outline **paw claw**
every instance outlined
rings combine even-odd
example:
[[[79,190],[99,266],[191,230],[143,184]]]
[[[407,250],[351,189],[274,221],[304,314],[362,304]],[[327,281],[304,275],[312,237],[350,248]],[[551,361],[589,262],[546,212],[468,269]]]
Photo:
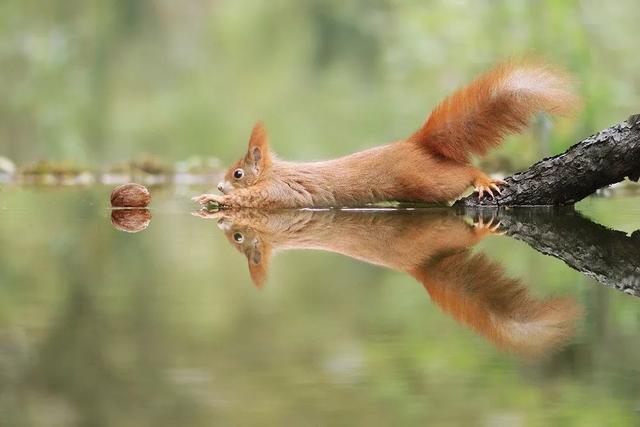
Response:
[[[476,179],[474,183],[474,188],[478,195],[478,199],[482,199],[486,192],[494,200],[497,194],[502,196],[502,190],[498,185],[507,183],[501,179],[492,179],[485,176],[480,178]]]
[[[477,234],[481,236],[488,235],[502,235],[506,233],[500,231],[501,221],[497,220],[493,217],[487,222],[485,223],[482,217],[479,217],[474,223],[473,225]]]
[[[191,212],[191,215],[197,217],[205,219],[217,219],[221,217],[221,216],[220,212],[216,211],[215,212],[209,211],[204,208],[200,210]]]

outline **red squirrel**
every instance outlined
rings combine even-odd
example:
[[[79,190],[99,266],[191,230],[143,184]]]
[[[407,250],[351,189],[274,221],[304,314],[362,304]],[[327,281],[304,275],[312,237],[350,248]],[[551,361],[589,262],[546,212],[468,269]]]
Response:
[[[521,62],[500,64],[442,101],[432,112],[422,127],[406,139],[331,160],[301,163],[278,160],[270,150],[265,126],[260,121],[255,125],[250,137],[247,153],[228,170],[218,188],[224,195],[203,194],[192,199],[205,206],[209,202],[217,203],[219,207],[238,207],[272,209],[285,208],[361,206],[382,201],[444,203],[456,199],[470,186],[474,187],[480,198],[486,193],[492,196],[505,181],[491,178],[468,162],[471,155],[483,155],[491,148],[499,145],[505,135],[523,131],[534,113],[542,111],[551,114],[565,114],[571,111],[577,102],[577,97],[569,90],[569,78],[563,73],[541,64]]]

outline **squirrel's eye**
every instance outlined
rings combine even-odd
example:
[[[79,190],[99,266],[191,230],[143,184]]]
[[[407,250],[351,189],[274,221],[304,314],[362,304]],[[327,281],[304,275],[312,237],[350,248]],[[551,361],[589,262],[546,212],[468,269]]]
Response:
[[[242,243],[244,241],[244,237],[242,233],[238,232],[237,232],[233,234],[233,240],[238,243]]]
[[[236,169],[233,173],[234,178],[237,180],[238,180],[244,177],[244,173],[243,169]]]

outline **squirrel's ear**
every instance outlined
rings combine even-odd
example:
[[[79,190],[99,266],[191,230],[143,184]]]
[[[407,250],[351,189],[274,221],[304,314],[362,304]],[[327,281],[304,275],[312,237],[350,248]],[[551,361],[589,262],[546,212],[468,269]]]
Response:
[[[247,162],[251,165],[253,171],[256,175],[258,174],[271,165],[271,158],[268,143],[268,138],[266,130],[262,122],[257,122],[254,126],[250,137],[248,150],[246,158]]]
[[[267,276],[268,265],[270,256],[270,248],[266,245],[254,245],[247,255],[250,275],[253,282],[257,289],[261,289],[262,288]]]

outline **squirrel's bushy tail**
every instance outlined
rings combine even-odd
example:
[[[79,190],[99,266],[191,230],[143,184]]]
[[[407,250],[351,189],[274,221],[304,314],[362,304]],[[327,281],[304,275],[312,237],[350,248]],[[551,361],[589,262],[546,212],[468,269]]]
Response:
[[[519,132],[526,128],[532,114],[541,111],[551,114],[565,114],[571,112],[578,103],[578,98],[570,90],[571,82],[569,76],[548,66],[535,63],[520,62],[501,64],[478,78],[467,86],[458,90],[439,104],[432,112],[426,122],[409,140],[422,146],[439,155],[461,162],[468,162],[470,154],[483,155],[489,149],[498,145],[505,135]]]

